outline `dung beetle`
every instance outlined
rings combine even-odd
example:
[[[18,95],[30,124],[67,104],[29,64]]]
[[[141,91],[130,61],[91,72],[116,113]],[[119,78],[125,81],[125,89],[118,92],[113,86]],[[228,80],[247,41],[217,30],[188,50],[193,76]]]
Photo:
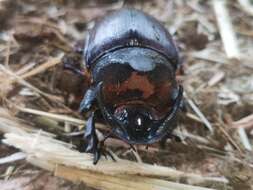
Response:
[[[176,73],[179,63],[179,58],[178,51],[169,33],[159,21],[141,11],[133,9],[121,9],[108,15],[98,22],[95,25],[88,33],[83,50],[83,56],[86,67],[91,78],[91,84],[80,104],[80,111],[83,113],[90,113],[86,126],[85,138],[88,143],[85,151],[94,153],[94,165],[98,161],[102,152],[102,148],[98,141],[95,129],[95,121],[99,113],[102,114],[104,121],[108,124],[111,134],[131,145],[136,144],[150,144],[159,141],[171,134],[173,129],[176,127],[175,120],[178,111],[182,100],[183,89],[176,80]]]

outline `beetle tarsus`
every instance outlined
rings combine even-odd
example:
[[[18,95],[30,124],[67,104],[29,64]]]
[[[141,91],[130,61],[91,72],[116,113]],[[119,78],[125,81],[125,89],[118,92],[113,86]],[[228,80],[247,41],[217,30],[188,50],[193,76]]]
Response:
[[[107,153],[115,163],[116,161],[116,160],[113,155],[113,153],[112,155],[110,151],[107,151]]]
[[[111,152],[107,150],[104,144],[104,140],[98,144],[100,145],[95,149],[94,156],[93,164],[97,164],[97,163],[101,157],[102,154],[107,160],[107,158],[108,154],[110,158],[115,162],[116,162],[116,160]]]
[[[92,112],[91,115],[88,120],[86,125],[86,129],[85,131],[84,138],[88,141],[87,146],[85,150],[87,152],[91,152],[93,153],[97,151],[98,147],[98,138],[96,134],[95,127],[95,112]]]
[[[102,154],[107,160],[107,158],[108,154],[110,158],[115,162],[116,162],[116,160],[112,153],[105,148],[103,144],[102,143],[98,149],[97,147],[97,149],[94,153],[94,158],[93,163],[95,166],[101,157]]]
[[[98,148],[96,152],[94,152],[94,156],[93,163],[95,166],[99,160],[101,156],[101,153],[99,149]]]
[[[94,157],[93,164],[97,164],[101,156],[101,151],[99,147],[98,148],[99,144],[98,138],[96,134],[95,123],[96,112],[92,112],[91,115],[88,120],[86,125],[86,129],[84,137],[85,138],[87,142],[87,146],[85,150],[85,152],[88,152],[93,153]]]
[[[106,137],[103,141],[99,142],[96,132],[95,125],[96,113],[98,112],[94,111],[96,112],[92,112],[88,120],[87,119],[86,130],[84,136],[87,142],[87,146],[85,150],[85,152],[93,153],[94,157],[93,164],[97,164],[97,163],[101,157],[101,155],[105,156],[107,159],[107,155],[109,155],[113,161],[117,161],[116,160],[110,151],[106,150],[104,143],[104,141],[109,137]]]
[[[137,152],[137,151],[134,145],[130,144],[129,144],[131,149],[135,152]]]
[[[112,160],[116,162],[116,160],[112,153],[108,150],[106,148],[104,144],[105,140],[109,138],[110,136],[111,138],[112,132],[110,132],[110,133],[106,135],[102,141],[100,143],[100,150],[103,156],[107,159],[107,155],[109,155]]]
[[[116,160],[112,153],[109,151],[108,151],[104,145],[105,144],[101,144],[100,153],[107,159],[108,154],[110,158],[115,162],[116,162]]]

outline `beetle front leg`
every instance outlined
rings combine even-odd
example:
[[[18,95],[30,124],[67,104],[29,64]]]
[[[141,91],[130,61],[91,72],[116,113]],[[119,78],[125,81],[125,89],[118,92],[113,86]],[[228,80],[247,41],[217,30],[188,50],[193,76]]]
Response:
[[[115,162],[115,159],[112,154],[108,151],[106,149],[104,146],[104,141],[111,135],[109,135],[104,139],[100,143],[96,134],[95,123],[96,117],[98,113],[98,110],[94,111],[92,111],[87,121],[85,134],[84,137],[88,142],[85,152],[90,152],[94,154],[94,159],[93,163],[96,164],[100,158],[102,153],[106,158],[107,153]],[[86,91],[86,92],[82,101],[80,105],[79,111],[82,113],[86,113],[92,110],[96,109],[97,94],[99,89],[100,89],[100,85],[95,86],[97,87],[92,87]]]
[[[85,75],[81,65],[82,61],[82,55],[83,53],[84,41],[82,40],[76,42],[73,48],[73,51],[74,53],[69,54],[63,57],[63,68],[71,71],[76,74],[81,75],[79,76],[83,76]]]
[[[98,87],[92,87],[88,89],[85,94],[83,99],[82,100],[80,104],[79,110],[81,113],[85,113],[91,110],[94,105],[96,104],[97,90]]]
[[[107,155],[108,155],[113,159],[111,160],[116,161],[112,154],[108,151],[106,149],[104,145],[104,141],[111,135],[109,135],[106,137],[100,143],[97,136],[95,127],[95,123],[97,112],[98,111],[93,111],[95,112],[92,112],[88,120],[87,120],[85,133],[84,136],[87,142],[87,146],[85,150],[85,152],[88,152],[93,153],[94,157],[93,162],[93,164],[97,164],[101,156],[101,154],[105,156],[107,159]]]
[[[85,152],[89,152],[94,154],[94,159],[93,163],[96,164],[98,161],[101,155],[101,153],[100,151],[98,138],[96,134],[95,124],[96,114],[97,116],[97,111],[92,111],[87,121],[86,126],[84,137],[87,142],[87,146],[85,150]],[[79,111],[83,114],[89,112],[94,106],[96,102],[96,97],[97,93],[96,87],[90,87],[86,92],[80,104]]]

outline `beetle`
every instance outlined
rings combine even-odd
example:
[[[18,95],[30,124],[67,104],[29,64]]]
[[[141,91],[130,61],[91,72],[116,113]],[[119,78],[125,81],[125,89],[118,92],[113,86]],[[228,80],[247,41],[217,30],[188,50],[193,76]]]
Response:
[[[178,50],[171,36],[164,26],[156,19],[139,10],[133,9],[120,9],[108,15],[101,20],[88,32],[83,51],[84,66],[86,67],[91,78],[91,84],[89,88],[86,92],[80,104],[80,113],[91,113],[86,124],[85,138],[88,143],[86,151],[94,153],[94,164],[96,164],[103,152],[102,147],[98,140],[95,129],[95,122],[99,112],[103,117],[113,135],[131,145],[138,144],[152,144],[170,135],[176,126],[175,121],[178,110],[182,101],[183,88],[178,83],[176,79],[176,71],[180,64]]]

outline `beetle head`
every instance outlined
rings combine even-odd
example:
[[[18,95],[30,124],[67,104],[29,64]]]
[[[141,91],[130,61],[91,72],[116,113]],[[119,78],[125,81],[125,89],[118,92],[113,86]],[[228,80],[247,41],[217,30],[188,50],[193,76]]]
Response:
[[[115,110],[113,116],[114,114],[115,119],[120,123],[121,127],[123,127],[125,132],[126,132],[126,138],[129,138],[128,139],[136,142],[143,141],[152,137],[155,132],[156,129],[152,127],[152,124],[156,121],[154,117],[156,117],[155,116],[150,109],[141,105],[126,105],[128,106],[123,106],[119,107]]]
[[[153,110],[143,106],[135,104],[131,105],[123,106],[118,107],[113,114],[103,103],[103,97],[101,87],[102,89],[102,83],[103,82],[99,83],[100,89],[97,98],[100,109],[105,119],[113,128],[114,134],[120,138],[128,143],[133,144],[149,144],[153,143],[157,141],[167,134],[168,132],[174,128],[174,126],[172,127],[176,114],[180,106],[182,98],[183,90],[181,86],[177,89],[177,92],[173,106],[169,113],[163,118],[157,120],[156,115]]]

